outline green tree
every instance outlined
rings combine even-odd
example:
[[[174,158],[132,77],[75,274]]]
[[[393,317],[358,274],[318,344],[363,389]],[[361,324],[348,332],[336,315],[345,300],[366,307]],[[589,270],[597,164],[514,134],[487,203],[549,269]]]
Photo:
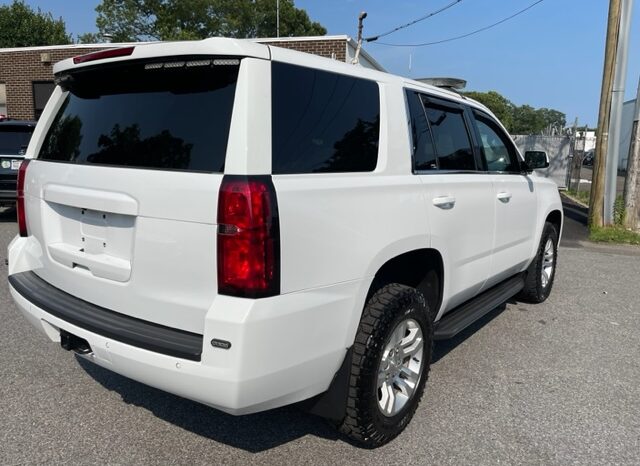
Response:
[[[88,44],[93,44],[97,43],[104,42],[104,38],[98,33],[82,33],[84,34],[79,34],[77,37],[77,43]]]
[[[36,46],[55,45],[67,44],[71,43],[71,36],[67,34],[65,24],[62,18],[54,19],[50,13],[41,12],[40,7],[35,11],[21,0],[15,0],[9,5],[0,5],[0,48]]]
[[[514,110],[512,134],[540,134],[547,126],[544,118],[542,114],[534,108],[528,105],[524,105],[514,108]]]
[[[541,108],[537,110],[540,114],[545,123],[545,127],[553,127],[557,128],[561,131],[566,125],[566,115],[559,111],[552,109],[545,108]]]
[[[508,131],[512,131],[513,121],[514,104],[496,91],[482,92],[472,92],[474,91],[465,93],[466,96],[475,100],[481,103],[490,109],[503,124]]]
[[[103,0],[96,8],[97,15],[96,24],[100,35],[109,34],[116,42],[129,41],[158,40],[181,40],[200,39],[215,36],[243,38],[262,37],[271,37],[276,35],[276,0]],[[312,22],[305,10],[296,8],[293,0],[280,0],[280,36],[325,35],[327,30],[317,22]],[[78,38],[82,41],[95,40],[97,36],[83,35]]]
[[[538,134],[547,132],[551,129],[555,129],[560,132],[566,125],[566,115],[558,110],[546,108],[542,108],[536,109],[529,105],[516,106],[513,103],[496,91],[482,92],[466,92],[464,95],[481,103],[490,109],[504,125],[511,134]]]

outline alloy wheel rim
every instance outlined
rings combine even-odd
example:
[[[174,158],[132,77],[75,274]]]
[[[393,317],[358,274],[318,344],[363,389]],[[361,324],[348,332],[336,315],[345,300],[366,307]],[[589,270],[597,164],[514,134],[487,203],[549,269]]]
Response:
[[[385,345],[378,369],[377,382],[378,407],[384,416],[389,417],[397,415],[413,397],[420,380],[424,364],[424,342],[422,330],[418,322],[413,319],[405,319],[397,324]]]
[[[549,238],[545,245],[543,256],[543,261],[541,271],[541,278],[542,288],[546,288],[548,285],[552,277],[555,265],[555,259],[554,246],[553,242],[551,238]]]

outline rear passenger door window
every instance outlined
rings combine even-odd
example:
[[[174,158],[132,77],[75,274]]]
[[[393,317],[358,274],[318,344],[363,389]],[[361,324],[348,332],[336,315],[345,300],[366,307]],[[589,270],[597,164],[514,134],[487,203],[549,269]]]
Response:
[[[430,126],[437,155],[438,168],[442,170],[475,171],[476,167],[470,136],[465,121],[463,108],[455,105],[449,105],[433,102],[429,99],[425,103],[426,116]]]
[[[431,133],[423,106],[421,102],[419,94],[413,91],[407,90],[407,100],[411,121],[411,134],[412,144],[413,166],[414,171],[434,170],[438,168],[436,154]]]
[[[474,112],[479,141],[486,163],[488,172],[511,173],[520,173],[520,167],[515,149],[510,139],[491,118],[477,112]]]

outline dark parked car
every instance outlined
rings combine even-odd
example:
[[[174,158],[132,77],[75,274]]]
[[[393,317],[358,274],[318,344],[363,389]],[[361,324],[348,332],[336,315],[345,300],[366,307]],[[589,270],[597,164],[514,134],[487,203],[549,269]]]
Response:
[[[6,120],[0,122],[0,206],[7,205],[14,205],[16,198],[16,185],[18,169],[23,159],[32,134],[36,124],[34,121]]]

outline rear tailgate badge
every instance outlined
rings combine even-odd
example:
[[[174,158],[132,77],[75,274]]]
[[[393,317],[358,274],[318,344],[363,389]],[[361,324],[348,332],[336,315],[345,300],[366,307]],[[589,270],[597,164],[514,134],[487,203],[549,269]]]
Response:
[[[214,347],[229,350],[232,344],[228,341],[217,339],[216,340],[215,338],[211,340],[211,345]]]

